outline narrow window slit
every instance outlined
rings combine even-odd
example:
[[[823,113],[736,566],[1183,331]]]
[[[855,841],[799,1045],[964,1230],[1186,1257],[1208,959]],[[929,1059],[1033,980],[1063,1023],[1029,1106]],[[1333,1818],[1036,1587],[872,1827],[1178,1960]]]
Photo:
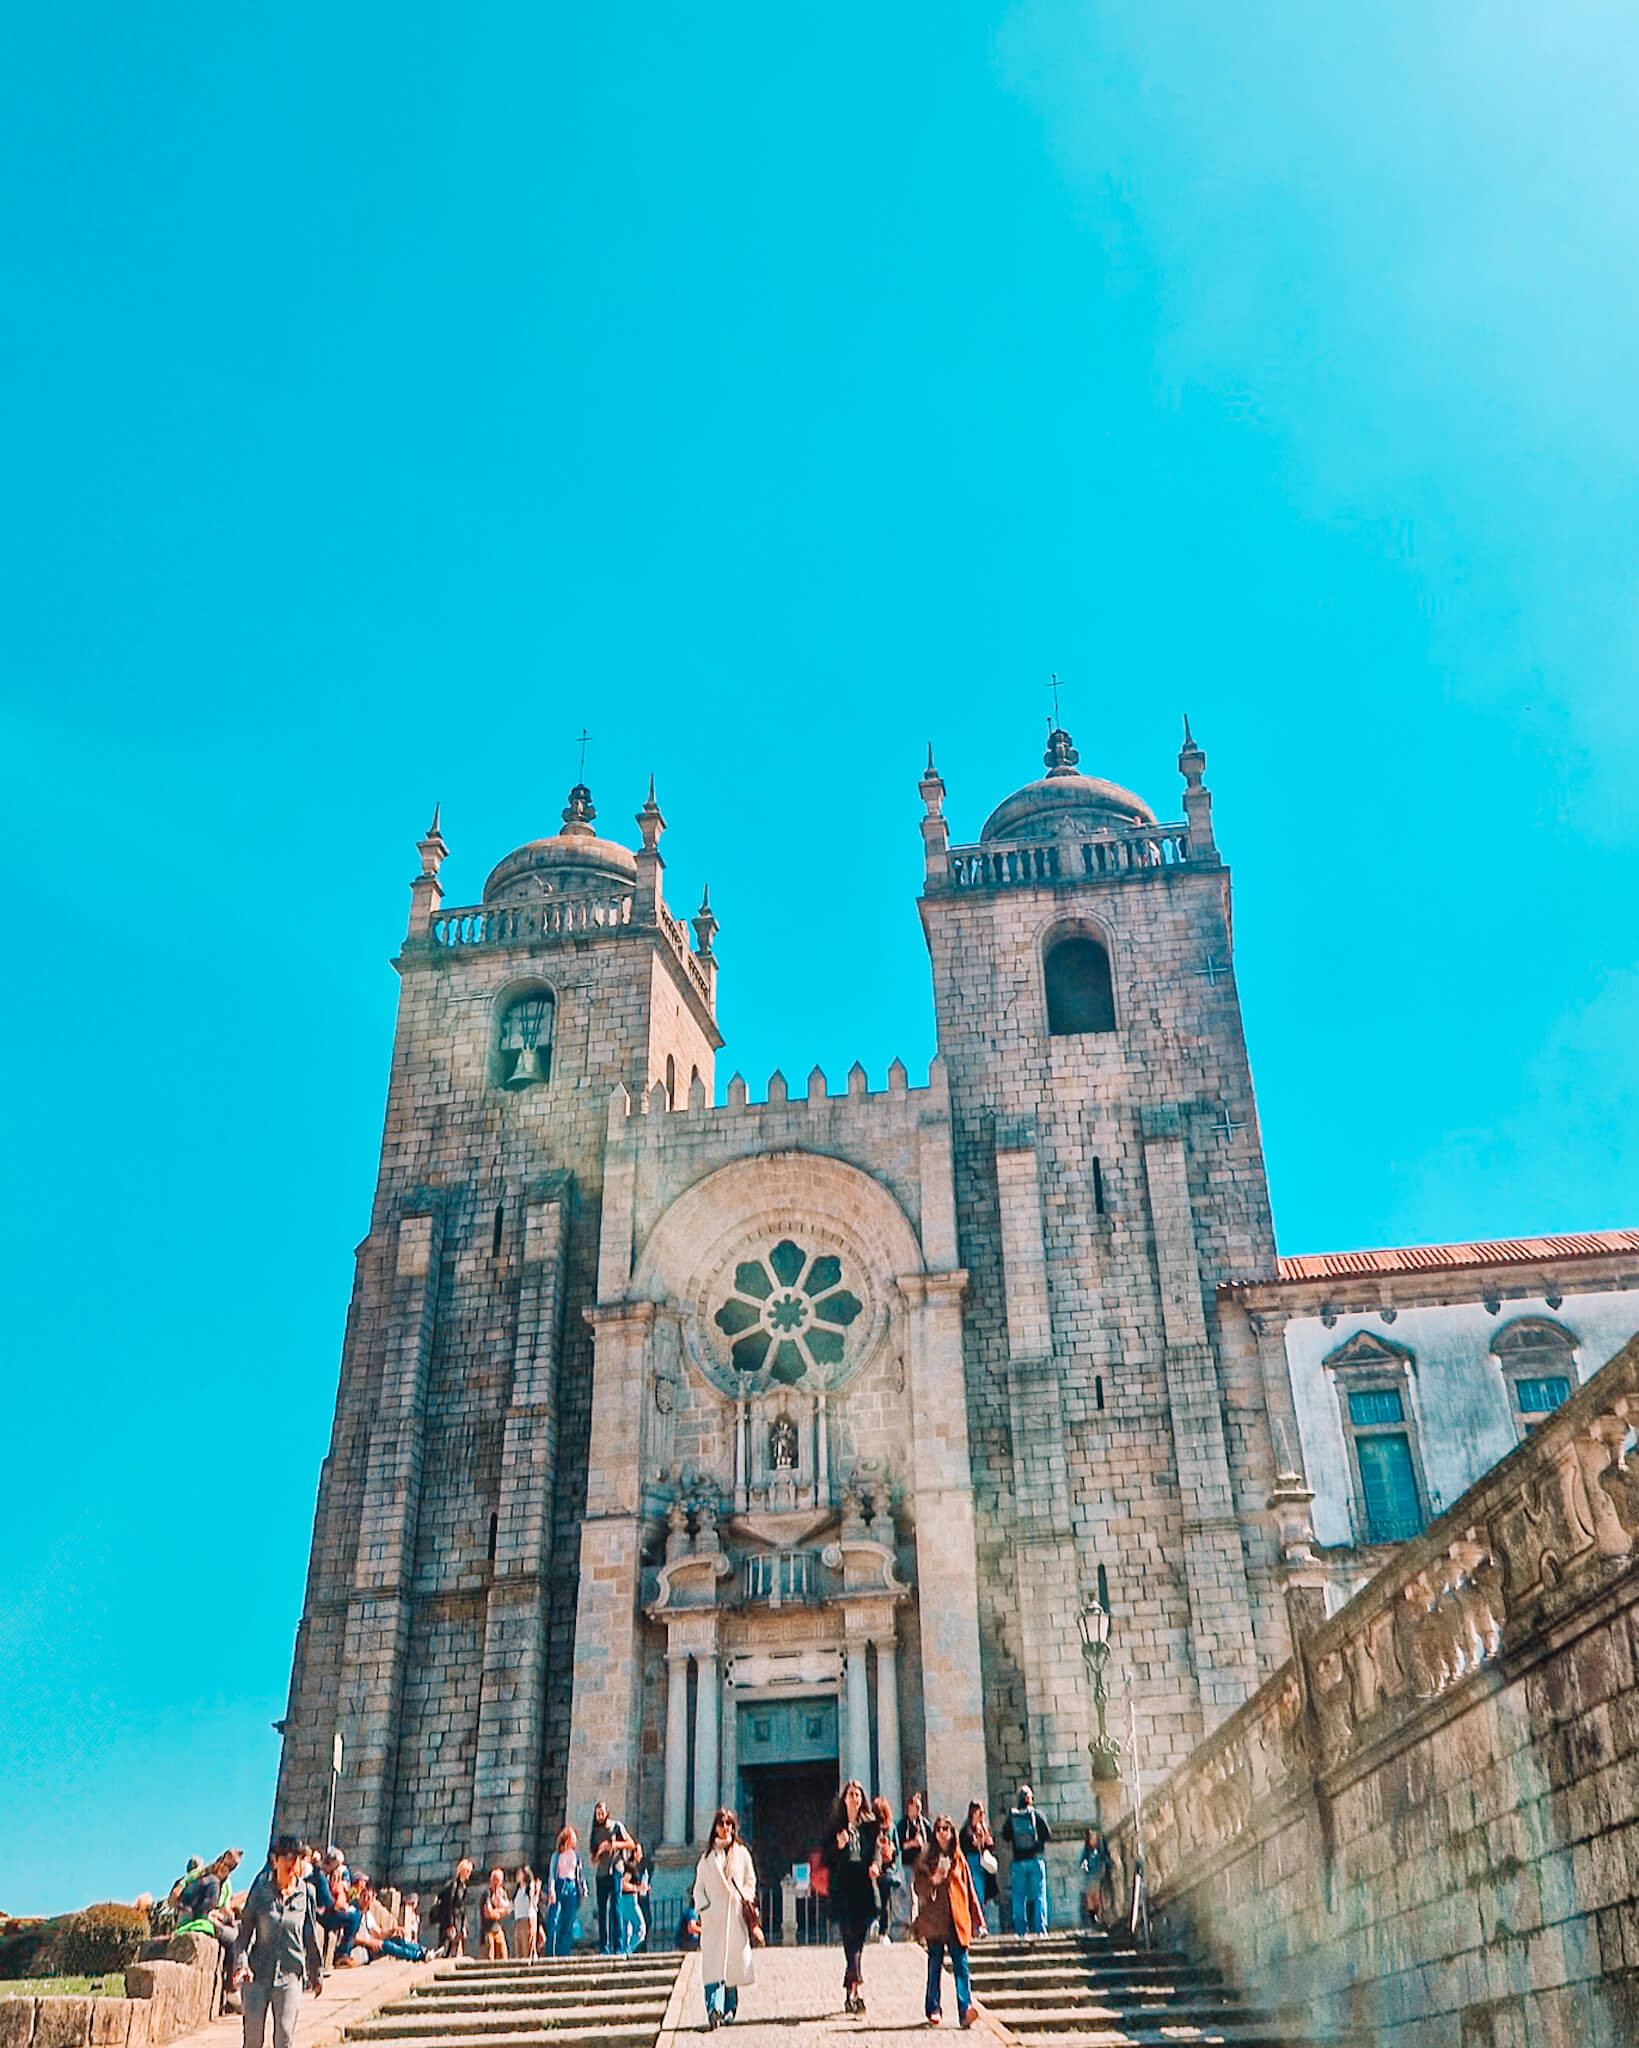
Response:
[[[1104,1184],[1100,1160],[1096,1155],[1092,1160],[1092,1182],[1095,1213],[1102,1216],[1106,1212]]]
[[[501,1252],[504,1220],[504,1205],[498,1204],[494,1212],[491,1249],[491,1258],[498,1258]]]
[[[1097,1566],[1097,1590],[1099,1603],[1106,1613],[1110,1612],[1109,1591],[1106,1568],[1102,1563]]]
[[[1104,1386],[1102,1375],[1095,1375],[1095,1403],[1097,1411],[1101,1412],[1105,1409]]]
[[[492,1512],[489,1517],[488,1524],[488,1539],[487,1552],[488,1560],[493,1563],[496,1557],[498,1537],[498,1513]]]

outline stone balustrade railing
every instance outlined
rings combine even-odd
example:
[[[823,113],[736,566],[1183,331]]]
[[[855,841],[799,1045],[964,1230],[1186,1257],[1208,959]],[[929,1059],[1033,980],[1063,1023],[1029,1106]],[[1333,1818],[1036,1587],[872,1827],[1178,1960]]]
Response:
[[[1187,865],[1190,860],[1188,830],[1183,822],[1142,827],[1078,840],[1033,841],[1010,844],[984,843],[947,849],[945,886],[960,889],[987,889],[1119,876]]]
[[[629,927],[634,921],[635,896],[628,893],[568,895],[515,905],[469,906],[439,912],[430,920],[426,941],[434,951],[524,945],[568,935]],[[690,946],[684,926],[662,903],[658,905],[658,922],[708,1010],[713,1005],[710,981]]]
[[[477,906],[441,912],[432,919],[428,935],[432,947],[448,949],[523,944],[564,934],[625,926],[632,921],[634,899],[631,894],[566,896],[519,905]]]
[[[1302,1643],[1299,1654],[1200,1746],[1184,1766],[1144,1801],[1145,1860],[1151,1894],[1165,1901],[1168,1889],[1233,1855],[1242,1834],[1267,1828],[1284,1800],[1317,1793],[1326,1802],[1460,1710],[1476,1683],[1492,1682],[1574,1611],[1580,1613],[1639,1565],[1639,1460],[1632,1451],[1639,1417],[1639,1340],[1633,1342],[1451,1509],[1398,1551],[1385,1569]],[[1130,1860],[1131,1816],[1117,1833]]]

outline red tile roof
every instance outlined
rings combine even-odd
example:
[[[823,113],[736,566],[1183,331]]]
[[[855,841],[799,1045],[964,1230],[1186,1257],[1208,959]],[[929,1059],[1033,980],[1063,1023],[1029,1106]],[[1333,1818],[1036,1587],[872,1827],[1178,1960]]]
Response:
[[[1276,1259],[1277,1277],[1284,1282],[1530,1263],[1540,1261],[1639,1253],[1639,1230],[1616,1230],[1559,1236],[1369,1250]]]

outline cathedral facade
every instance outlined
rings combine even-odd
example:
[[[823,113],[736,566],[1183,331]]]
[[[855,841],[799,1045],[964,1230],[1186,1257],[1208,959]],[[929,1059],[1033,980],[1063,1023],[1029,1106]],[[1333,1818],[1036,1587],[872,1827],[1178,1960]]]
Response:
[[[1043,774],[996,807],[973,845],[951,845],[932,755],[919,792],[938,1055],[925,1079],[776,1075],[755,1102],[737,1074],[717,1097],[716,920],[704,901],[689,930],[666,904],[653,787],[632,848],[599,835],[589,791],[576,785],[557,833],[507,855],[470,909],[444,906],[436,818],[413,889],[378,1189],[357,1271],[285,1728],[276,1821],[309,1834],[323,1826],[335,1735],[345,1740],[335,1831],[355,1864],[405,1887],[430,1884],[456,1857],[539,1866],[556,1828],[604,1799],[663,1860],[691,1861],[717,1803],[736,1805],[769,1883],[806,1852],[840,1776],[958,1813],[1027,1779],[1056,1822],[1088,1817],[1091,1716],[1076,1616],[1095,1597],[1111,1615],[1123,1734],[1130,1704],[1145,1773],[1167,1772],[1290,1655],[1289,1600],[1340,1600],[1376,1535],[1349,1500],[1399,1472],[1388,1393],[1419,1403],[1415,1350],[1383,1329],[1383,1287],[1356,1275],[1317,1282],[1277,1261],[1204,755],[1185,732],[1180,819],[1081,769],[1068,734],[1052,732]],[[1620,1342],[1639,1236],[1587,1253]],[[1334,1370],[1305,1333],[1342,1313],[1353,1352]],[[1576,1250],[1511,1290],[1574,1291]],[[1556,1385],[1517,1344],[1511,1388]],[[1422,1274],[1408,1310],[1463,1293]],[[1327,1434],[1326,1398],[1339,1402],[1351,1465]],[[1418,1459],[1441,1431],[1404,1432]]]

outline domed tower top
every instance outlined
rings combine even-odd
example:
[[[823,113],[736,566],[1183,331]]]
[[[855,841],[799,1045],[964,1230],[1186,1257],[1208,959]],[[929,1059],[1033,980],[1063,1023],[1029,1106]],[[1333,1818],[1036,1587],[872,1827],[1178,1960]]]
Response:
[[[575,894],[612,883],[631,885],[637,877],[637,856],[626,847],[598,836],[594,828],[595,810],[589,788],[580,781],[570,790],[559,833],[528,843],[509,854],[491,871],[483,890],[484,905],[539,899],[540,895]]]
[[[1053,725],[1043,759],[1047,774],[1019,789],[995,808],[981,830],[981,842],[1036,840],[1155,824],[1156,814],[1140,797],[1113,782],[1079,773],[1079,755],[1068,732]]]

